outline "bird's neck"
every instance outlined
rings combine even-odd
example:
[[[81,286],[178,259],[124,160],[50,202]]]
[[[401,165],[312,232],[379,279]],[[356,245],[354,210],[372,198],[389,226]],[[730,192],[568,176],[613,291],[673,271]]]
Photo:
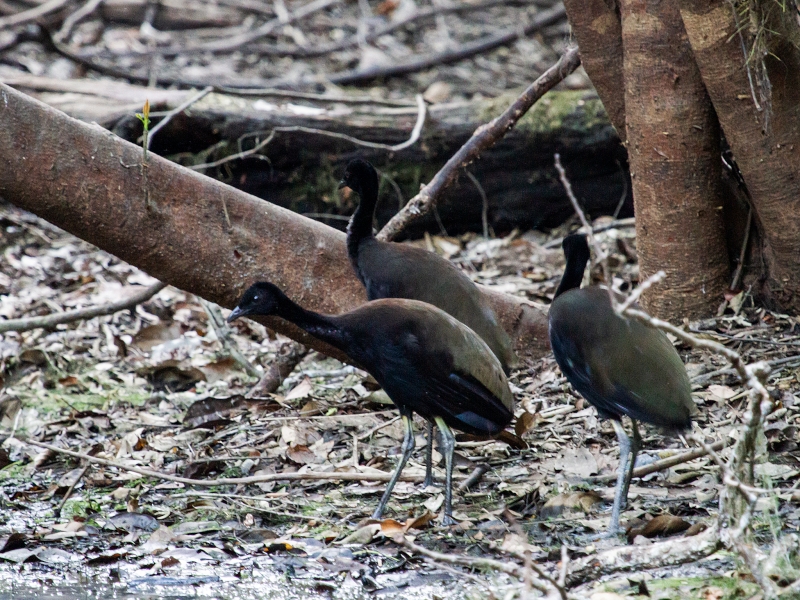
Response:
[[[353,215],[348,225],[347,232],[347,247],[349,256],[355,267],[357,260],[358,250],[362,242],[374,238],[372,226],[378,197],[377,183],[370,182],[365,184],[362,189],[360,202]]]
[[[321,314],[303,308],[284,295],[278,299],[278,307],[272,314],[292,323],[316,338],[329,344],[339,349],[343,349],[345,335],[335,317]]]
[[[572,256],[568,255],[566,258],[566,264],[563,276],[555,294],[555,299],[566,291],[580,287],[587,262],[589,257],[579,256]]]

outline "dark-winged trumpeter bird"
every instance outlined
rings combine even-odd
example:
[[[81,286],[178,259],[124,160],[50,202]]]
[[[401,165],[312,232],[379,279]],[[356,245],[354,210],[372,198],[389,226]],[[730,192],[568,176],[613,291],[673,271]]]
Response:
[[[451,262],[432,252],[411,246],[378,240],[373,233],[373,219],[378,198],[379,184],[378,174],[369,162],[356,158],[348,163],[339,188],[348,187],[360,196],[360,202],[349,223],[347,230],[347,246],[349,258],[357,276],[365,287],[369,301],[384,298],[402,298],[422,301],[437,307],[466,325],[481,337],[497,358],[506,374],[516,361],[510,338],[500,325],[496,315],[485,297],[471,280]],[[433,424],[429,421],[425,485],[432,484],[431,456]]]
[[[402,299],[386,299],[369,302],[352,311],[335,316],[319,314],[300,307],[273,284],[261,282],[250,286],[228,318],[229,322],[246,315],[274,315],[293,323],[313,336],[341,350],[368,371],[379,383],[399,409],[405,428],[401,458],[373,515],[377,519],[381,517],[392,491],[414,447],[412,417],[415,412],[429,421],[435,421],[442,434],[446,468],[445,507],[443,524],[452,524],[452,474],[455,440],[451,428],[478,435],[497,435],[513,418],[514,400],[501,365],[484,341],[470,329],[446,313],[426,303]]]
[[[579,288],[589,257],[589,247],[585,235],[570,235],[562,241],[567,265],[549,312],[549,337],[557,363],[571,385],[596,408],[601,418],[611,419],[620,445],[620,463],[609,532],[615,535],[619,530],[620,511],[626,500],[636,455],[642,445],[636,422],[640,420],[673,432],[689,429],[696,407],[691,397],[691,386],[683,363],[670,341],[662,332],[618,315],[612,308],[607,289],[596,287]],[[626,434],[621,422],[623,414],[632,418],[633,444]]]

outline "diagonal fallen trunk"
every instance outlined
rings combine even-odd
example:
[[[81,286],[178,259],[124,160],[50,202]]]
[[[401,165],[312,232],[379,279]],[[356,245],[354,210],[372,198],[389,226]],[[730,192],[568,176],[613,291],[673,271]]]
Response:
[[[87,125],[6,86],[0,87],[0,196],[170,284],[227,307],[232,307],[249,284],[262,278],[275,282],[300,304],[317,311],[337,313],[354,308],[365,301],[364,291],[352,272],[346,256],[344,235],[326,226],[253,197],[151,154],[142,178],[142,149],[96,126]],[[486,291],[506,330],[516,341],[515,348],[520,358],[537,358],[547,350],[546,316],[539,310],[512,296]],[[339,358],[345,357],[285,322],[268,318],[264,323],[298,341]],[[152,209],[146,208],[148,193]]]

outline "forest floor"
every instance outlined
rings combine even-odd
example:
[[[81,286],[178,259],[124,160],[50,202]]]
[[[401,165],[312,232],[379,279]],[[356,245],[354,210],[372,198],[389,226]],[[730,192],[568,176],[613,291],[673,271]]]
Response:
[[[607,528],[618,452],[612,427],[569,388],[550,355],[522,367],[511,377],[518,406],[516,430],[526,447],[458,438],[457,476],[463,480],[479,462],[491,467],[475,485],[454,495],[455,528],[442,529],[435,518],[442,504],[440,456],[435,453],[437,485],[425,490],[416,482],[398,483],[383,524],[368,520],[385,484],[294,479],[247,485],[187,485],[83,461],[24,444],[27,437],[123,464],[196,479],[274,474],[390,472],[396,460],[402,433],[395,409],[364,372],[311,351],[275,393],[262,398],[244,398],[255,383],[226,355],[198,299],[170,287],[134,309],[47,330],[5,334],[0,340],[0,413],[6,438],[0,453],[0,560],[0,597],[44,597],[51,586],[76,586],[74,598],[104,597],[111,588],[118,597],[249,597],[356,598],[368,595],[423,598],[506,597],[521,586],[515,579],[486,570],[472,573],[419,558],[391,540],[401,528],[423,546],[452,554],[505,557],[525,530],[537,564],[556,566],[564,544],[573,559],[621,542],[591,537]],[[8,204],[0,206],[2,318],[15,318],[104,303],[153,282],[146,274]],[[795,318],[752,308],[746,293],[732,299],[723,316],[689,326],[755,360],[773,361],[769,387],[781,407],[770,416],[758,477],[777,493],[758,505],[756,532],[764,541],[800,526],[797,432],[800,329]],[[455,261],[478,282],[546,305],[555,289],[564,262],[558,245],[568,226],[556,231],[515,233],[503,239],[429,237],[419,242]],[[647,545],[655,537],[697,532],[716,518],[720,485],[716,467],[706,456],[634,481],[624,516],[630,542]],[[692,565],[586,581],[574,591],[599,600],[648,593],[654,598],[749,598],[756,589],[732,556],[723,551]],[[693,382],[693,396],[700,410],[694,429],[709,442],[728,441],[746,406],[745,392],[720,357],[678,346]],[[287,340],[246,319],[232,325],[235,345],[258,369],[268,367]],[[615,285],[624,289],[638,280],[633,228],[620,227],[598,234],[610,253]],[[681,441],[647,429],[639,465],[688,450]],[[425,428],[418,422],[417,450],[405,473],[421,477]]]
[[[518,406],[516,431],[525,446],[458,438],[457,484],[482,463],[491,467],[476,484],[453,495],[458,526],[446,530],[436,524],[442,503],[440,455],[435,454],[437,485],[427,490],[412,481],[398,483],[383,524],[368,521],[385,484],[373,477],[393,470],[402,434],[395,409],[364,372],[311,352],[271,395],[246,399],[256,383],[226,354],[197,298],[170,287],[134,309],[66,325],[0,337],[0,598],[348,598],[377,597],[458,599],[525,595],[520,581],[485,568],[469,570],[425,559],[392,541],[398,529],[422,546],[456,556],[511,561],[524,532],[534,563],[556,570],[564,547],[573,561],[624,541],[595,539],[608,523],[618,451],[613,428],[569,388],[550,355],[520,368],[511,377]],[[557,59],[568,39],[565,18],[506,45],[452,63],[447,56],[474,42],[517,29],[557,3],[482,0],[457,13],[438,0],[418,11],[411,0],[372,2],[185,2],[174,4],[129,1],[106,3],[67,28],[74,6],[0,32],[0,80],[36,76],[42,89],[58,88],[54,81],[90,79],[101,86],[113,76],[151,85],[271,87],[336,94],[338,85],[357,85],[373,99],[410,101],[419,92],[431,103],[491,97],[525,86]],[[0,319],[18,318],[108,303],[154,282],[148,275],[8,204],[0,204]],[[741,352],[748,361],[767,360],[774,364],[768,386],[779,406],[769,419],[758,471],[759,483],[776,491],[759,502],[754,528],[761,543],[798,532],[800,524],[800,455],[797,444],[800,330],[795,318],[755,308],[745,292],[730,299],[722,316],[689,326]],[[568,227],[549,232],[516,232],[501,239],[431,236],[418,242],[456,262],[479,283],[547,305],[564,265],[558,242]],[[630,541],[643,548],[657,538],[678,539],[716,521],[721,486],[717,467],[705,456],[634,480],[624,518]],[[610,575],[576,584],[571,593],[595,600],[640,597],[715,600],[757,596],[758,589],[732,553],[718,552],[700,561],[677,567]],[[700,411],[694,429],[709,442],[730,442],[747,406],[744,390],[722,358],[679,345]],[[265,370],[285,349],[288,341],[245,319],[234,323],[232,340],[252,365]],[[615,286],[624,289],[639,281],[633,228],[616,227],[598,236],[610,253]],[[29,438],[116,463],[199,480],[195,486],[100,465],[25,444]],[[647,429],[640,465],[688,451],[684,443]],[[208,485],[215,478],[278,475],[295,477],[249,485]],[[418,421],[417,451],[405,471],[421,481],[424,432]],[[396,78],[386,75],[392,67],[432,59]],[[3,13],[28,7],[14,0],[0,2]],[[336,482],[337,472],[363,476],[364,481]],[[569,87],[586,87],[585,73],[573,74]],[[313,4],[321,9],[296,20],[297,11]],[[783,569],[789,581],[800,576],[796,565]],[[331,481],[299,478],[328,473]],[[324,78],[345,75],[337,85]]]

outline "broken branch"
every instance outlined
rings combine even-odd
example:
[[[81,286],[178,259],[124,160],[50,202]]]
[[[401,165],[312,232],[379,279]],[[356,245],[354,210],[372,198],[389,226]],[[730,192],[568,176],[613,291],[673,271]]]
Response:
[[[433,209],[442,193],[455,179],[460,171],[477,159],[479,154],[500,140],[539,99],[580,65],[580,55],[577,46],[567,50],[560,60],[543,74],[504,112],[489,123],[479,127],[472,136],[450,159],[426,186],[398,213],[389,221],[379,234],[381,240],[392,240],[412,222]]]

